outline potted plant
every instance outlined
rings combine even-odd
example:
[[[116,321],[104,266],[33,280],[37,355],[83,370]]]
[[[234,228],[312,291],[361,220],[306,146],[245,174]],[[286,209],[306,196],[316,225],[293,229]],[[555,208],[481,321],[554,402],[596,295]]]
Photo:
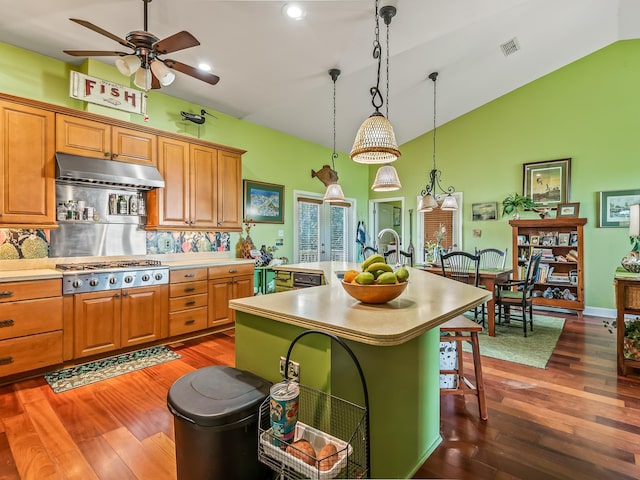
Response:
[[[625,320],[624,343],[624,358],[635,360],[640,360],[640,317],[636,317],[634,320]],[[610,321],[607,319],[603,319],[603,325],[611,334],[615,333],[613,331],[617,326],[617,320]]]
[[[512,193],[514,194],[509,194],[502,202],[503,209],[502,211],[502,215],[513,214],[513,219],[519,219],[521,210],[534,208],[535,204],[534,201],[529,197],[521,195],[516,192]]]

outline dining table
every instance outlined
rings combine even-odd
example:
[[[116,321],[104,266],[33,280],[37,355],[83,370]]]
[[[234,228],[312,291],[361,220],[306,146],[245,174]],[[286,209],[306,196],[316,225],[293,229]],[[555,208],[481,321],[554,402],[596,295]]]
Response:
[[[488,290],[492,292],[492,297],[487,303],[487,332],[489,336],[495,336],[495,285],[506,282],[509,278],[514,269],[505,267],[503,268],[480,268],[479,271],[478,285],[482,285]],[[443,275],[442,265],[433,263],[431,264],[425,264],[415,265],[416,268],[439,275]],[[472,279],[475,275],[475,271],[471,270],[470,273]]]

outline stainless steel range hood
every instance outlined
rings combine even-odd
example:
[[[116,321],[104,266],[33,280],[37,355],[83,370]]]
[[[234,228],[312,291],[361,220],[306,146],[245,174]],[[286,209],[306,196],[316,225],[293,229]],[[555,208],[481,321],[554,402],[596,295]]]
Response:
[[[56,181],[75,184],[124,188],[139,190],[149,190],[165,186],[165,182],[157,168],[150,166],[73,155],[56,152]]]

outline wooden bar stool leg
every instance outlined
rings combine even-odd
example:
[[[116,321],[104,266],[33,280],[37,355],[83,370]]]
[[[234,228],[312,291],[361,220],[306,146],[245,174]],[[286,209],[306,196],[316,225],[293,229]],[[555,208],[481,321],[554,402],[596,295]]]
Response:
[[[463,353],[462,345],[462,341],[458,340],[456,341],[457,359],[457,379],[456,377],[458,388],[460,388],[460,384],[464,381],[463,358],[462,351]],[[460,332],[454,332],[454,335],[459,336],[461,335]]]
[[[483,421],[488,419],[487,409],[481,363],[479,347],[478,332],[470,332],[470,339],[472,347],[472,352],[474,367],[477,394],[480,418],[481,417]]]

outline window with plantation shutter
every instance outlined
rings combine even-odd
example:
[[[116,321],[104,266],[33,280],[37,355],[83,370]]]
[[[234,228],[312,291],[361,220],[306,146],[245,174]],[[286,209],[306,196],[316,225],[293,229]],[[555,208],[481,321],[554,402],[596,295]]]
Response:
[[[294,193],[296,208],[296,227],[294,259],[296,263],[327,261],[350,261],[355,254],[355,221],[353,217],[353,208],[351,202],[324,203],[321,197],[315,197],[311,194],[302,194]]]
[[[452,249],[464,251],[462,231],[463,215],[463,207],[464,205],[462,192],[456,192],[452,195],[456,198],[459,207],[456,211],[447,211],[440,208],[435,208],[430,212],[418,213],[417,218],[417,245],[416,249],[417,253],[416,257],[419,262],[429,262],[433,261],[433,247],[437,243],[436,232],[444,225],[446,232],[441,242],[442,248],[448,250]],[[440,202],[443,198],[436,198]],[[473,252],[473,248],[471,245],[471,250],[467,250]],[[420,196],[416,199],[419,203]]]
[[[444,226],[446,230],[441,245],[443,248],[448,249],[455,243],[452,239],[453,225],[453,211],[444,211],[438,208],[430,212],[423,213],[424,231],[424,244],[425,246],[431,243],[436,243],[437,241],[435,233],[440,230],[441,226]]]

